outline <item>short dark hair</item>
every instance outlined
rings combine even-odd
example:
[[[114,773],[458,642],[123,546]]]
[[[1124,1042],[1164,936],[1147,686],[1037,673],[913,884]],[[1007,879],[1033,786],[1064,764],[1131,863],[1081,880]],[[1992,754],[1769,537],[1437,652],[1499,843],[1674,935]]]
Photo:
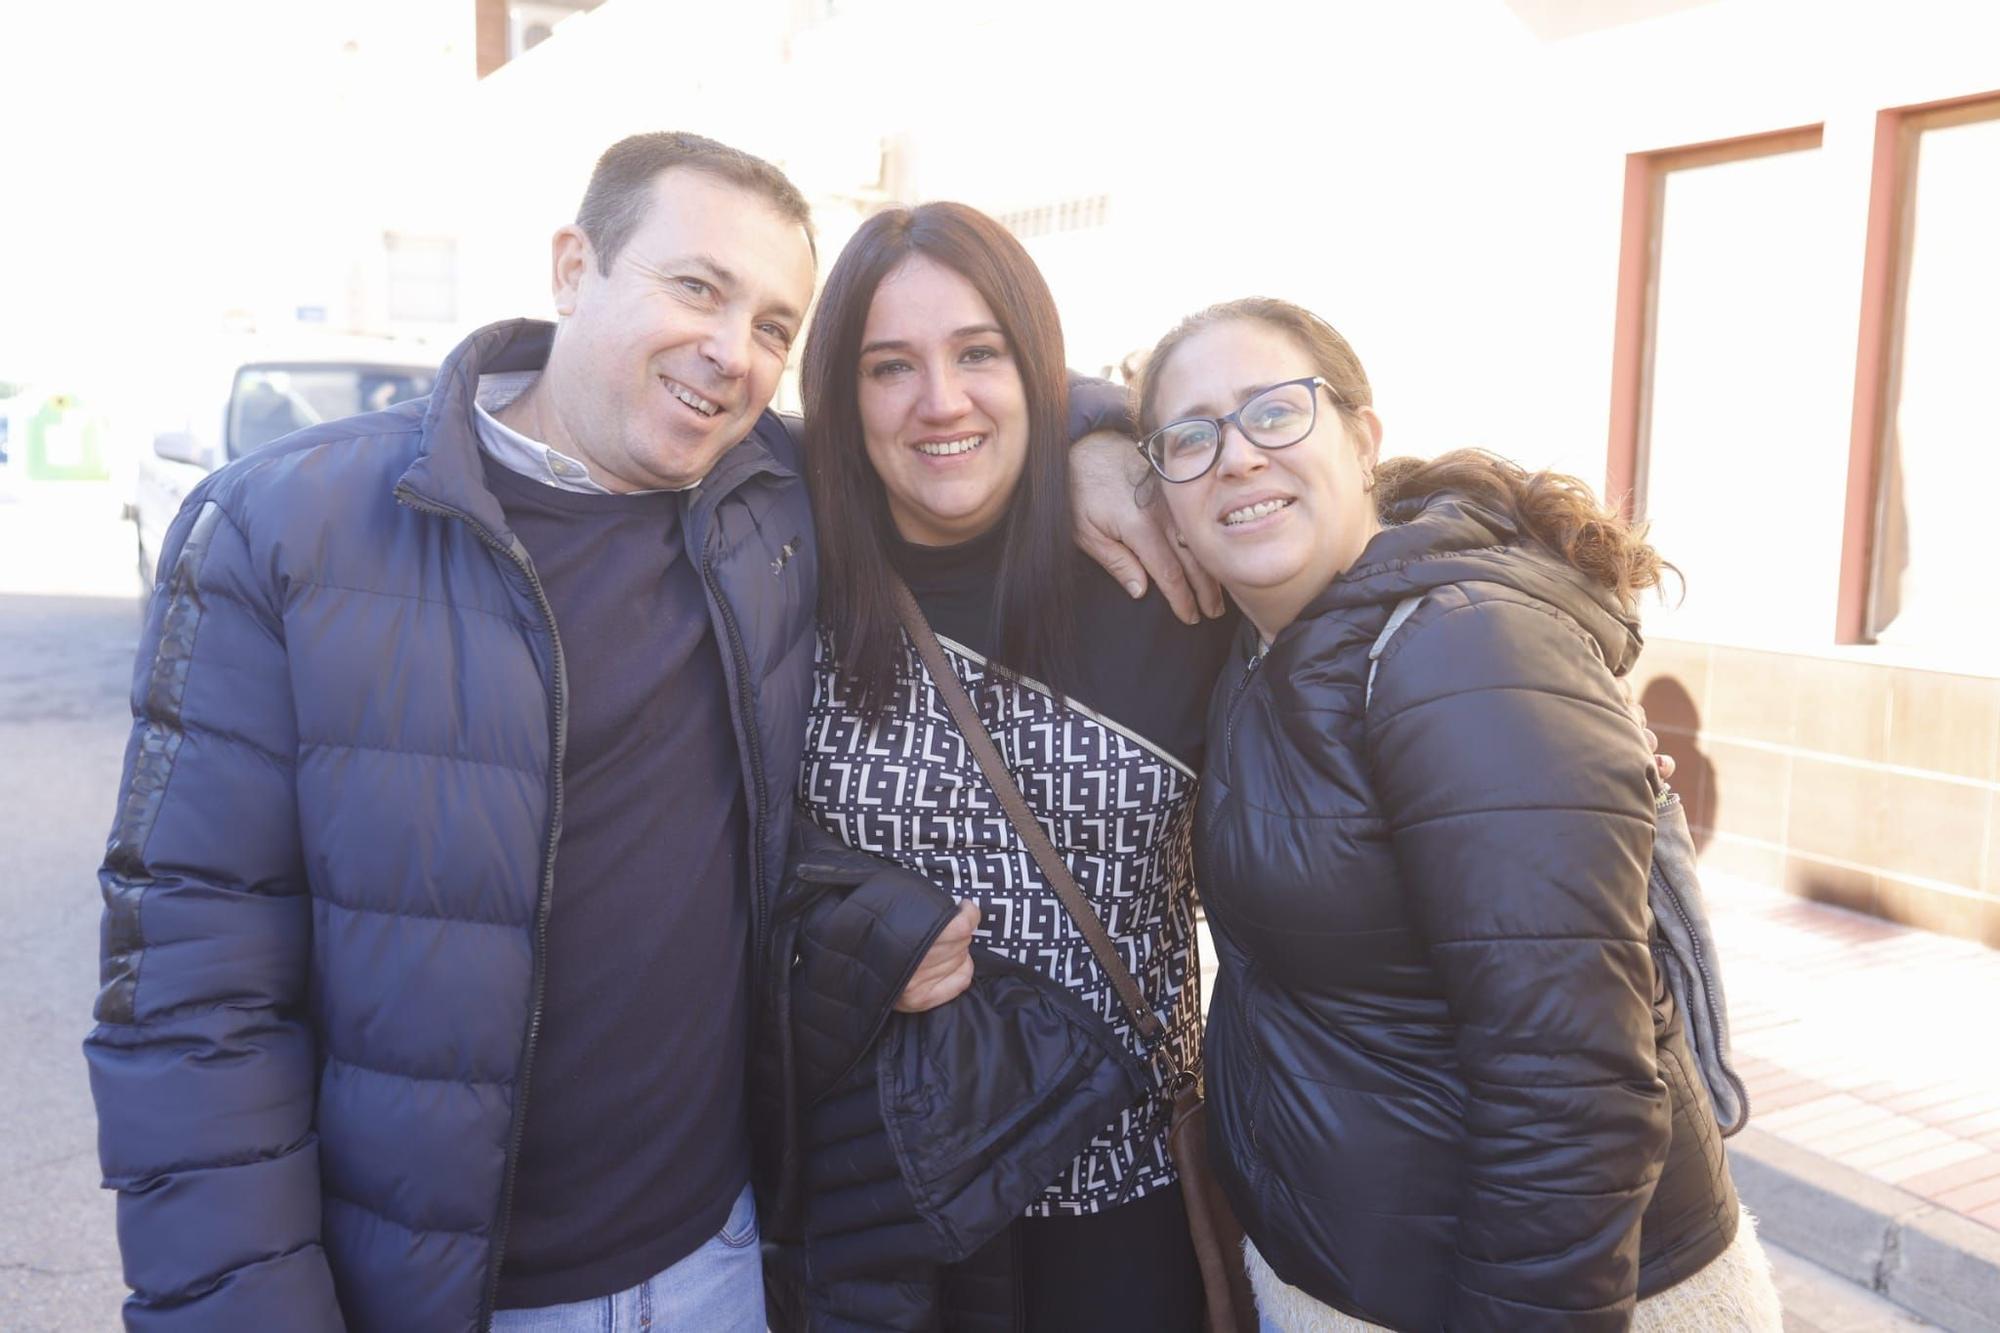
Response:
[[[628,136],[607,149],[596,163],[575,220],[597,254],[600,271],[605,273],[647,214],[654,180],[665,171],[678,168],[698,172],[735,185],[764,198],[782,216],[803,228],[816,261],[817,255],[809,205],[803,195],[779,168],[760,158],[699,135],[678,131],[661,131]]]
[[[800,380],[806,420],[803,454],[819,527],[820,619],[832,637],[839,668],[870,709],[882,707],[893,692],[900,652],[899,625],[891,597],[889,543],[894,529],[883,484],[867,458],[859,404],[861,345],[872,302],[884,277],[913,256],[922,256],[966,279],[994,312],[1022,380],[1028,416],[1028,458],[1003,522],[1005,543],[991,615],[996,670],[1033,677],[1060,696],[1073,672],[1075,628],[1068,466],[1068,384],[1061,327],[1048,285],[1020,242],[995,220],[961,203],[936,202],[878,213],[860,227],[833,265],[807,334]]]

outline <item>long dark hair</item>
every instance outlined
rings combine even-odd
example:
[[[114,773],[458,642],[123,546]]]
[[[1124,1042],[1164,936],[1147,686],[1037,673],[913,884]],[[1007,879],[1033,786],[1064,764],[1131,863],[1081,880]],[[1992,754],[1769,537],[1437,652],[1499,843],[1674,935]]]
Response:
[[[893,527],[884,487],[866,455],[859,405],[860,350],[871,303],[882,280],[907,259],[920,254],[965,278],[993,311],[1023,382],[1028,418],[1027,462],[1005,516],[1003,552],[991,623],[1001,671],[1033,677],[1060,694],[1073,674],[1074,632],[1067,455],[1067,386],[1063,341],[1054,301],[1039,270],[1017,240],[993,219],[961,203],[939,202],[878,212],[855,233],[831,270],[807,334],[800,387],[806,415],[804,459],[818,524],[821,620],[832,636],[840,670],[870,708],[881,707],[892,689],[901,653],[888,550]]]

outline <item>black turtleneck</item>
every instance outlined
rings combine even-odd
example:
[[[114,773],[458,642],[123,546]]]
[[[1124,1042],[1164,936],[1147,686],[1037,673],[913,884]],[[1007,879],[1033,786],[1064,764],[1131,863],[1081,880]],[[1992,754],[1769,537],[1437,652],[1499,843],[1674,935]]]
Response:
[[[1147,740],[1198,772],[1203,758],[1206,705],[1238,624],[1235,613],[1191,627],[1179,621],[1155,588],[1136,601],[1100,565],[1073,548],[1076,673],[1067,697]],[[1005,540],[1004,524],[968,542],[948,547],[921,546],[890,536],[888,553],[893,566],[910,587],[935,632],[993,661],[1000,648],[993,635],[992,612]]]

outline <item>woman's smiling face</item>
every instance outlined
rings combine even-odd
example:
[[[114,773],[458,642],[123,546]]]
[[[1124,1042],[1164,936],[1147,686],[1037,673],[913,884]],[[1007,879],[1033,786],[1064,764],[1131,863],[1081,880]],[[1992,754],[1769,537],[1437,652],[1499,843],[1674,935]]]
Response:
[[[922,255],[913,255],[888,272],[874,293],[862,337],[858,397],[866,453],[885,490],[891,517],[904,540],[923,545],[951,545],[990,531],[1005,514],[1026,464],[1029,431],[1026,392],[1013,352],[995,314],[974,286],[957,272]]]
[[[1277,449],[1256,448],[1233,423],[1222,430],[1219,455],[1210,471],[1190,482],[1160,484],[1172,526],[1201,564],[1219,579],[1268,639],[1294,618],[1303,605],[1352,564],[1379,527],[1369,489],[1380,429],[1371,409],[1361,407],[1350,419],[1322,386],[1312,430],[1295,444]],[[1294,337],[1261,319],[1230,319],[1194,333],[1172,350],[1165,365],[1157,368],[1159,421],[1225,416],[1271,385],[1325,373]]]

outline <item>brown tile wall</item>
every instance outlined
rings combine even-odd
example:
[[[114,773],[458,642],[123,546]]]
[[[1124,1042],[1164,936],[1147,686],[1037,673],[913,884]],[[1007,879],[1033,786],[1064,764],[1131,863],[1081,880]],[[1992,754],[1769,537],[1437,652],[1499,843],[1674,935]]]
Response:
[[[1989,794],[1986,839],[1981,888],[1989,896],[2000,898],[2000,792],[1993,792]]]
[[[1676,780],[1708,866],[1808,897],[2000,947],[2000,680],[1673,640],[1650,641],[1633,682],[1665,749],[1679,764]]]

